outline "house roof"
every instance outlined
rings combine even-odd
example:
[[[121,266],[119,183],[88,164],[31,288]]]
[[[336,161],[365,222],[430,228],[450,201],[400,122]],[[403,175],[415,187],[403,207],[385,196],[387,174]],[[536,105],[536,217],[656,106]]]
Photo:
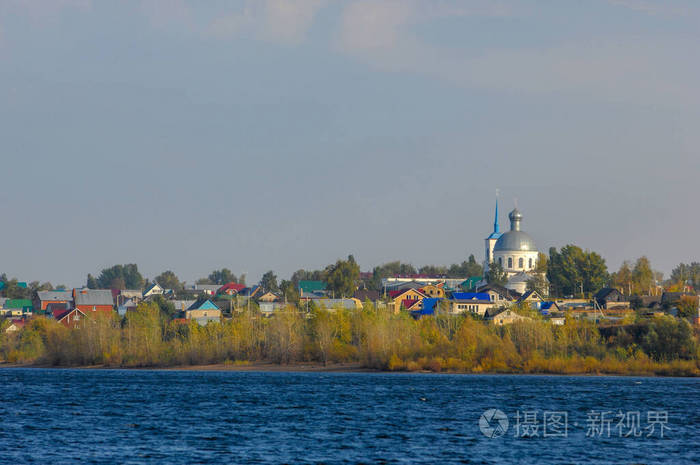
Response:
[[[522,294],[518,300],[518,302],[522,302],[526,300],[531,297],[535,298],[541,301],[543,300],[542,296],[535,290],[529,290]]]
[[[192,289],[196,291],[207,291],[216,292],[221,286],[222,285],[212,284],[195,284],[193,288]]]
[[[604,299],[609,295],[614,292],[619,292],[617,289],[613,288],[602,288],[594,295],[594,299],[599,300]]]
[[[356,291],[352,296],[362,301],[367,301],[365,300],[374,301],[379,300],[380,296],[379,291],[372,290],[366,289],[361,289]]]
[[[233,282],[229,282],[218,289],[217,294],[220,294],[227,293],[227,291],[233,291],[237,294],[247,287],[243,284],[241,284]]]
[[[468,300],[487,301],[491,301],[490,297],[487,293],[473,292],[456,292],[452,294],[452,300]]]
[[[32,300],[28,299],[7,299],[4,304],[4,309],[20,309],[33,308]]]
[[[476,287],[477,284],[483,280],[483,277],[479,276],[477,277],[471,277],[463,281],[459,286],[465,288],[470,289]]]
[[[157,288],[161,289],[159,290],[164,290],[158,283],[154,283],[144,290],[143,294],[144,296],[146,295]]]
[[[41,291],[37,292],[38,299],[41,301],[73,301],[73,297],[71,291]]]
[[[54,313],[60,311],[67,310],[71,307],[69,302],[62,302],[60,303],[49,303],[46,307],[46,311],[49,313]],[[71,300],[72,302],[72,297]]]
[[[326,289],[326,283],[322,281],[304,280],[299,281],[298,287],[302,292],[307,293],[311,293],[324,290]]]
[[[410,291],[414,291],[419,294],[423,297],[427,297],[425,294],[418,289],[410,288],[405,289],[393,291],[389,291],[388,295],[389,294],[390,298],[394,299],[394,300],[404,294]]]
[[[332,309],[337,307],[341,307],[345,309],[357,309],[362,307],[362,304],[356,299],[349,298],[335,299],[329,299],[325,298],[314,301],[320,307],[324,307],[327,309]]]
[[[77,312],[85,316],[85,313],[76,308],[77,309],[58,311],[60,312],[54,312],[53,316],[57,321],[61,321],[62,320],[72,313]]]
[[[422,309],[420,310],[420,314],[425,315],[429,314],[433,314],[438,303],[444,299],[440,298],[424,298],[423,301]]]
[[[558,309],[558,305],[554,302],[553,301],[549,301],[547,302],[541,302],[540,307],[541,310],[545,310]]]
[[[494,284],[488,284],[478,288],[476,292],[484,292],[493,291],[507,298],[515,300],[519,298],[521,294],[515,291],[508,289],[503,286],[498,285]]]
[[[173,300],[169,302],[174,306],[174,307],[176,311],[182,311],[190,308],[196,301],[197,300]]]
[[[75,289],[75,305],[107,305],[112,306],[113,302],[111,290]]]
[[[239,292],[241,296],[246,297],[251,297],[258,293],[262,289],[259,285],[255,285],[250,287],[246,287]]]
[[[405,299],[406,300],[402,300],[402,304],[403,308],[407,310],[411,310],[412,308],[417,307],[422,305],[421,300],[417,300]]]
[[[124,308],[135,307],[137,306],[137,304],[133,299],[129,299],[120,305],[120,308]]]
[[[200,298],[191,305],[187,310],[213,309],[218,310],[220,308],[209,299],[207,298]]]

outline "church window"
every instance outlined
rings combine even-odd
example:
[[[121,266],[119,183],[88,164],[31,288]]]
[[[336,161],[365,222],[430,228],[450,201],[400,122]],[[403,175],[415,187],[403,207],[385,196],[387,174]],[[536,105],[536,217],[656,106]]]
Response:
[[[533,268],[533,263],[532,258],[529,258],[529,264],[528,266],[530,269]]]
[[[499,257],[498,259],[498,263],[501,267],[502,265],[502,257]]]
[[[519,258],[519,268],[523,268],[524,264],[524,260],[521,256],[521,258]]]
[[[508,268],[512,268],[513,266],[513,261],[512,257],[509,257],[508,260]]]

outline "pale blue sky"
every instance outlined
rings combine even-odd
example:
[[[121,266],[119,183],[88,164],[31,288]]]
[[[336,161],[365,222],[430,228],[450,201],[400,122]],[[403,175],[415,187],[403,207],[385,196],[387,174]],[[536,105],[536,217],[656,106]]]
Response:
[[[523,229],[531,233],[541,251],[571,243],[603,253],[612,269],[645,253],[666,275],[677,262],[700,259],[698,200],[700,193],[700,59],[700,7],[696,2],[610,1],[458,1],[260,1],[220,2],[150,1],[117,2],[8,0],[0,3],[0,238],[0,271],[22,279],[77,285],[107,265],[135,262],[148,278],[170,268],[188,282],[224,266],[255,279],[270,268],[284,278],[297,268],[315,269],[353,253],[364,269],[398,258],[417,265],[458,263],[472,253],[483,260],[483,238],[490,232],[495,188],[502,190],[502,228],[515,197],[524,215]]]

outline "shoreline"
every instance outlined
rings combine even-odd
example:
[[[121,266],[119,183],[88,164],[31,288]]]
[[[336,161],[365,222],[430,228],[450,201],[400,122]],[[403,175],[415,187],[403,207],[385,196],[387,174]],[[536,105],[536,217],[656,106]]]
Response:
[[[530,373],[516,372],[436,372],[428,370],[409,371],[405,370],[384,370],[364,367],[359,363],[329,363],[325,365],[318,363],[297,363],[284,365],[270,362],[252,362],[250,363],[223,363],[199,365],[189,365],[141,367],[126,367],[98,365],[76,366],[59,366],[36,364],[6,363],[0,363],[0,369],[27,368],[33,369],[86,370],[125,370],[162,371],[241,372],[276,373],[339,373],[410,374],[449,375],[479,375],[502,376],[564,376],[587,377],[615,377],[670,378],[697,378],[697,376],[682,376],[662,375],[654,373],[561,373],[535,372]]]

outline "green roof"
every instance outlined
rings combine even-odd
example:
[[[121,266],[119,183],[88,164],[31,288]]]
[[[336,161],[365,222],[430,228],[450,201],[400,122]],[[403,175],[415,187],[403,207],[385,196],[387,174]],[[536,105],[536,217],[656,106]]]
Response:
[[[307,293],[311,293],[324,290],[326,289],[326,283],[322,281],[303,280],[299,282],[299,288],[302,292]]]
[[[17,287],[26,289],[28,287],[26,282],[17,282],[16,285]],[[0,281],[0,290],[1,290],[5,287],[7,283]]]
[[[479,276],[480,277],[471,277],[464,281],[460,286],[467,289],[471,289],[475,287],[479,282],[483,280],[483,277]]]
[[[7,309],[33,309],[33,305],[31,300],[27,299],[9,299],[5,301],[4,308]]]

